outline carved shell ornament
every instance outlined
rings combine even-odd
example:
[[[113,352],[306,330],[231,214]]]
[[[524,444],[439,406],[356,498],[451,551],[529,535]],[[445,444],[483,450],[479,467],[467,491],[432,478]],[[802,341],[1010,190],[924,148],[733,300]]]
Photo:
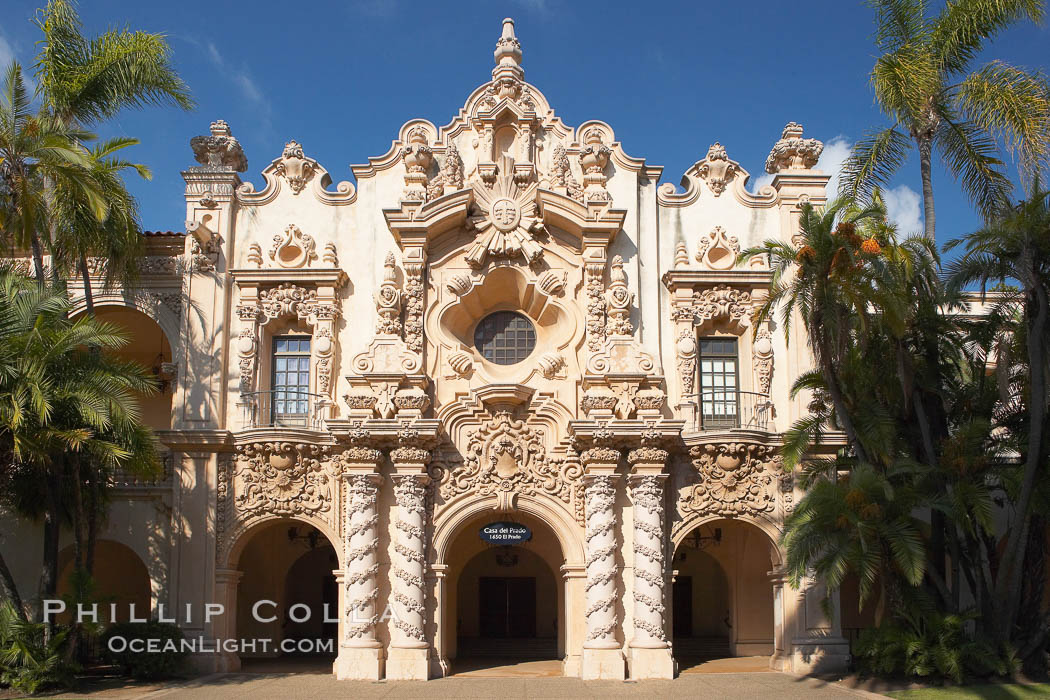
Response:
[[[295,225],[289,225],[283,234],[274,235],[273,244],[269,252],[269,257],[282,267],[287,268],[300,268],[306,266],[311,260],[316,259],[315,243],[311,235],[305,234]]]
[[[542,247],[535,241],[534,234],[542,229],[542,223],[537,216],[535,200],[536,183],[520,188],[509,173],[498,176],[491,189],[475,184],[475,199],[477,213],[469,217],[468,222],[477,232],[474,244],[466,255],[467,264],[479,269],[489,256],[511,258],[521,254],[530,265],[542,256]]]
[[[294,195],[298,195],[304,188],[314,174],[314,162],[306,158],[302,146],[297,142],[293,140],[286,144],[281,159],[277,164],[276,169],[277,174],[285,178]]]
[[[728,157],[726,150],[720,143],[716,142],[710,147],[706,157],[706,161],[701,165],[698,172],[705,180],[715,197],[720,196],[724,191],[728,183],[732,180],[736,173],[737,167]]]

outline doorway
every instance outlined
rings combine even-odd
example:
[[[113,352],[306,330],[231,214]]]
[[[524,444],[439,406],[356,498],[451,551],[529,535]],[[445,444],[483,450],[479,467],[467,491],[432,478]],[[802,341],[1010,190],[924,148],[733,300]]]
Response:
[[[479,637],[489,639],[516,639],[536,637],[536,577],[495,577],[479,577],[479,592],[478,601]]]

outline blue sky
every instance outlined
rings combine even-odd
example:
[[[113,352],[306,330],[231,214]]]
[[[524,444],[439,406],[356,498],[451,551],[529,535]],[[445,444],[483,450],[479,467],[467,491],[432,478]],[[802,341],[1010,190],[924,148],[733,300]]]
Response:
[[[375,0],[277,2],[82,0],[81,11],[88,34],[119,24],[168,34],[177,66],[199,103],[195,112],[156,108],[120,114],[102,133],[131,135],[143,141],[129,156],[152,167],[154,180],[128,183],[140,201],[145,229],[182,229],[185,215],[180,170],[194,163],[188,142],[215,118],[226,118],[246,151],[250,167],[244,177],[261,185],[260,170],[280,153],[286,140],[296,139],[338,179],[351,179],[348,166],[387,151],[401,124],[417,116],[446,125],[476,86],[489,79],[502,17],[513,16],[523,48],[526,79],[543,91],[558,115],[571,126],[595,117],[611,124],[627,153],[665,167],[663,181],[673,182],[717,140],[755,177],[761,176],[766,155],[786,122],[793,120],[827,143],[825,163],[831,167],[848,152],[848,144],[872,127],[887,123],[874,106],[868,78],[874,55],[872,10],[853,0],[805,0],[757,2],[573,2],[566,0],[459,1],[454,3]],[[1028,25],[1005,32],[984,56],[1050,72],[1050,29]],[[0,25],[0,64],[13,57],[31,65],[38,33],[28,21],[42,0],[5,0]],[[949,175],[936,171],[938,238],[942,241],[976,227],[978,219]],[[888,194],[893,216],[906,230],[920,226],[918,167],[911,161]]]

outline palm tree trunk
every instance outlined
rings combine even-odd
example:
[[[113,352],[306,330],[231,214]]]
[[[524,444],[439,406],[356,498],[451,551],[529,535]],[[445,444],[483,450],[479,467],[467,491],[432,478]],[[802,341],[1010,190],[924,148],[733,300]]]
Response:
[[[1043,429],[1046,418],[1047,387],[1045,374],[1046,350],[1043,342],[1047,329],[1049,300],[1045,289],[1037,282],[1027,295],[1025,314],[1030,320],[1027,332],[1027,348],[1030,385],[1028,412],[1028,441],[1024,472],[1016,508],[1017,524],[1011,529],[1001,562],[996,588],[996,596],[1002,607],[997,618],[1002,641],[1008,641],[1020,604],[1023,545],[1027,542],[1031,516],[1030,508],[1034,493],[1036,478],[1044,461],[1045,451]]]
[[[40,287],[44,286],[46,280],[43,261],[43,255],[42,246],[39,237],[34,233],[31,238],[31,247],[33,258],[35,275],[37,282]]]
[[[917,139],[920,159],[920,168],[923,196],[924,234],[930,241],[935,240],[935,212],[932,182],[932,137],[925,136]]]
[[[85,253],[81,253],[78,263],[79,272],[81,276],[84,291],[86,310],[87,315],[92,318],[94,317],[94,311],[93,294],[89,274],[89,270]]]
[[[13,606],[22,620],[26,620],[26,612],[15,581],[7,565],[2,553],[0,553],[0,585],[4,594],[11,602]]]
[[[39,581],[40,615],[42,621],[43,599],[54,599],[57,588],[59,543],[61,521],[59,488],[60,480],[56,471],[56,465],[52,465],[47,470],[44,476],[44,485],[46,504],[43,532],[43,555]]]

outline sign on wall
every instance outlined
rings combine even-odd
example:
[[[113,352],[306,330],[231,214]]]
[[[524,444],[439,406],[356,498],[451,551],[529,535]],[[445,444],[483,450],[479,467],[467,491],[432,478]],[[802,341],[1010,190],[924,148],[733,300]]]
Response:
[[[495,522],[483,526],[479,532],[480,538],[487,543],[505,545],[525,542],[530,540],[532,535],[531,531],[527,526],[513,522]]]

